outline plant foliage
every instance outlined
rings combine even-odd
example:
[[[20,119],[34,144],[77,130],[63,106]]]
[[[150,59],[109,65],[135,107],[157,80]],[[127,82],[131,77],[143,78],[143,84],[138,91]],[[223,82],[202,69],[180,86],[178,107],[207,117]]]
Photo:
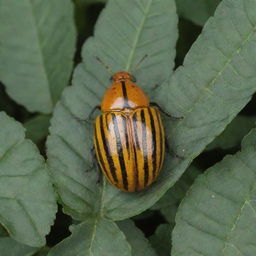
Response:
[[[216,0],[212,1],[162,0],[45,0],[0,0],[0,193],[0,256],[18,255],[83,256],[122,255],[126,256],[159,255],[186,256],[201,255],[255,255],[254,198],[255,140],[255,99],[251,100],[256,90],[256,53],[255,49],[256,31],[256,0]],[[164,165],[156,182],[144,190],[136,193],[125,193],[116,189],[101,176],[91,152],[93,145],[93,120],[100,112],[94,112],[91,119],[89,115],[95,106],[100,105],[103,94],[110,84],[108,72],[95,57],[100,58],[114,73],[123,70],[130,72],[136,77],[137,82],[148,95],[151,101],[158,103],[164,111],[184,118],[176,122],[163,114],[166,139],[171,151],[166,153]],[[179,19],[186,22],[187,29],[196,39],[192,46],[185,40],[189,35],[181,28],[177,47]],[[186,56],[181,67],[176,64],[182,61],[182,56]],[[54,221],[58,201],[59,208],[55,223]],[[249,132],[242,142],[242,149],[238,152],[241,140]],[[180,51],[175,63],[176,49]],[[94,34],[86,38],[92,29]],[[137,218],[128,219],[140,214]]]

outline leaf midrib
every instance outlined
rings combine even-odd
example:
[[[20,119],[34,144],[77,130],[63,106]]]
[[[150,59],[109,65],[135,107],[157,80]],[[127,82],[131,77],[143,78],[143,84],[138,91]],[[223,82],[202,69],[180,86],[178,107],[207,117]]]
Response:
[[[226,235],[223,248],[222,249],[222,254],[225,256],[225,251],[227,247],[227,245],[230,245],[240,252],[242,256],[242,254],[238,248],[237,247],[237,246],[232,243],[230,243],[231,239],[231,235],[233,231],[236,227],[239,221],[244,209],[246,205],[249,205],[256,217],[256,212],[254,208],[252,206],[249,199],[251,196],[252,192],[256,187],[256,182],[253,182],[253,184],[245,197],[245,199],[239,210],[239,211],[234,221],[234,223],[230,229],[229,233]],[[252,171],[250,167],[240,158],[236,157],[237,160],[240,160],[241,164],[247,169],[251,171]]]
[[[197,99],[191,107],[187,112],[188,114],[193,111],[193,110],[199,103],[204,96],[206,89],[208,92],[206,93],[209,93],[211,87],[214,86],[214,85],[217,80],[224,72],[231,62],[231,61],[234,57],[235,56],[240,53],[240,52],[244,46],[249,40],[255,32],[256,26],[254,26],[244,41],[242,41],[241,46],[235,49],[230,56],[226,61],[222,69],[218,72],[216,76],[214,76],[212,80],[203,88],[201,88],[205,90],[204,91]]]
[[[132,48],[128,57],[127,63],[125,69],[125,70],[129,71],[130,70],[132,61],[135,53],[136,47],[138,45],[139,39],[141,35],[143,28],[149,13],[150,8],[153,2],[153,0],[149,0],[151,1],[148,1],[148,5],[146,7],[144,15],[142,20],[137,31],[137,33],[134,39],[134,41],[132,47]]]
[[[92,249],[92,245],[93,247],[94,240],[96,233],[97,224],[98,224],[100,218],[103,218],[103,208],[104,204],[103,204],[105,192],[106,182],[104,178],[103,179],[103,185],[101,190],[100,201],[100,208],[98,212],[98,214],[95,218],[95,220],[93,224],[92,236],[91,238],[89,250],[90,255],[93,256]]]
[[[47,82],[47,88],[49,99],[50,99],[51,107],[52,108],[53,99],[51,93],[50,87],[50,83],[48,75],[45,67],[46,65],[43,54],[42,55],[43,49],[43,48],[41,44],[40,45],[39,35],[38,31],[39,29],[36,22],[34,9],[31,1],[27,1],[28,3],[28,5],[31,11],[30,10],[31,15],[32,25],[34,27],[35,37],[36,39],[39,52],[38,56],[42,65],[43,75],[44,75]]]

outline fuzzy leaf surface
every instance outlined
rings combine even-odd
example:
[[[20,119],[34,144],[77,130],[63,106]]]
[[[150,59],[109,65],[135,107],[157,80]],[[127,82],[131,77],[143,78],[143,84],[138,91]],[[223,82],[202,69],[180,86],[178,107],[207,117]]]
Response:
[[[215,256],[230,256],[241,255],[252,256],[256,254],[256,242],[255,244],[256,226],[255,220],[256,214],[256,207],[255,203],[256,195],[256,128],[244,138],[242,145],[242,150],[234,155],[225,157],[221,162],[208,169],[204,174],[200,175],[190,189],[178,210],[176,218],[176,225],[173,232],[173,248],[172,255],[176,256],[194,256],[198,255]]]
[[[4,83],[7,92],[9,96],[32,112],[36,111],[44,113],[50,113],[54,105],[59,98],[61,91],[68,83],[73,63],[73,57],[75,49],[75,28],[73,20],[73,6],[70,0],[57,0],[53,1],[37,0],[30,1],[30,0],[19,1],[13,0],[0,0],[0,80]]]
[[[37,248],[29,247],[29,246],[19,243],[13,239],[9,237],[0,237],[0,256],[31,256],[39,249]]]
[[[13,239],[30,246],[35,247],[39,247],[45,245],[45,235],[49,233],[50,227],[53,223],[57,209],[55,194],[49,178],[43,157],[39,153],[37,147],[29,140],[25,139],[24,128],[18,122],[7,116],[4,112],[0,112],[0,176],[0,222],[5,228]]]
[[[72,234],[67,238],[50,250],[48,256],[101,256],[105,255],[118,256],[131,256],[131,248],[126,239],[125,236],[114,222],[103,219],[97,219],[93,221],[87,221],[75,226],[73,226],[71,230]]]

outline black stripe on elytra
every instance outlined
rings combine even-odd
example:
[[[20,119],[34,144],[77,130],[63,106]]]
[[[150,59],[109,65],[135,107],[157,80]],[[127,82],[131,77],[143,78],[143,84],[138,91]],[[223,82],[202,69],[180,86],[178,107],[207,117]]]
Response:
[[[139,180],[138,169],[138,165],[137,156],[136,149],[135,145],[133,145],[134,159],[134,163],[135,179],[135,188],[136,192],[138,190]]]
[[[108,142],[107,142],[104,130],[103,117],[103,115],[101,115],[100,118],[100,127],[102,140],[104,149],[109,166],[109,168],[111,172],[113,178],[115,182],[119,182],[118,181],[116,173],[116,169],[114,165],[114,162],[111,155],[110,156],[109,152],[108,148],[109,150]]]
[[[123,116],[121,116],[122,120],[123,128],[124,128],[125,138],[125,142],[126,148],[128,152],[128,156],[130,151],[129,148],[129,142],[128,133],[127,122],[127,118],[126,118]]]
[[[137,120],[137,113],[134,113],[132,119],[133,126],[133,130],[135,138],[135,141],[136,147],[139,151],[140,150],[140,146],[138,137],[138,133]]]
[[[105,175],[106,173],[106,176],[110,179],[109,175],[106,169],[102,155],[102,151],[101,153],[98,137],[96,131],[96,127],[95,129],[95,133],[96,149],[98,154],[100,165],[102,168]]]
[[[152,157],[153,173],[153,177],[155,177],[156,171],[156,152],[157,154],[156,145],[157,147],[156,142],[156,136],[155,123],[154,121],[152,112],[150,108],[148,108],[150,119],[151,128],[152,134],[152,150],[153,148]]]
[[[145,186],[147,185],[148,181],[148,173],[149,175],[148,166],[148,160],[147,143],[147,128],[145,120],[145,110],[142,109],[141,111],[141,115],[142,131],[142,145],[143,149],[144,163],[144,182]]]
[[[122,177],[123,183],[125,190],[128,190],[128,186],[127,173],[126,171],[124,157],[122,145],[120,133],[118,128],[118,124],[116,119],[116,115],[112,113],[111,115],[116,139],[116,143],[118,155],[119,161],[121,168]]]
[[[163,152],[163,142],[164,144],[163,137],[161,123],[161,119],[159,118],[161,118],[159,113],[155,108],[155,112],[157,117],[157,124],[158,122],[160,137],[159,135],[160,139],[159,146],[160,150],[160,154],[159,167],[160,169],[161,162],[162,164]]]
[[[126,85],[125,81],[121,81],[122,89],[123,96],[124,100],[124,103],[123,108],[131,108],[131,105],[130,107],[129,102],[127,94]]]

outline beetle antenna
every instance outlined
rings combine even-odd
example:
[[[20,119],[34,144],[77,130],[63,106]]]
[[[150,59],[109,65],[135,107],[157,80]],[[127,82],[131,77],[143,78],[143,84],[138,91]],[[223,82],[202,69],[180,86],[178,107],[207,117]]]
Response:
[[[110,73],[113,74],[113,73],[112,69],[99,58],[100,57],[95,56],[96,60],[100,63],[101,63],[102,66],[106,68],[105,69]]]
[[[134,73],[142,62],[144,61],[147,56],[148,58],[148,54],[145,54],[137,63],[134,67],[133,69],[132,67],[132,72],[130,73]]]

